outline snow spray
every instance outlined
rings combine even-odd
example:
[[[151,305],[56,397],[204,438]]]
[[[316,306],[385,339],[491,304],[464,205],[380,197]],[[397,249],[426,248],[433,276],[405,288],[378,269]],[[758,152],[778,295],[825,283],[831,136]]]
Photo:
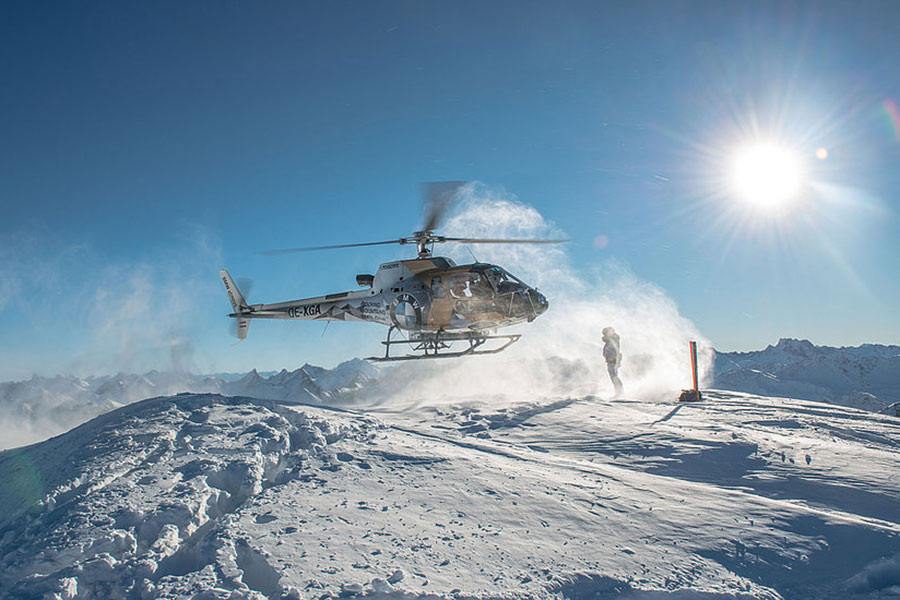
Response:
[[[417,361],[397,366],[391,392],[406,402],[432,403],[453,402],[475,398],[488,398],[496,402],[538,401],[559,396],[613,395],[602,353],[601,330],[610,325],[620,334],[623,357],[620,373],[625,385],[625,397],[646,399],[667,398],[689,384],[684,367],[684,347],[690,339],[704,339],[694,325],[680,313],[674,302],[658,287],[635,276],[623,263],[605,259],[587,274],[578,272],[571,265],[565,244],[555,245],[487,245],[470,247],[480,262],[496,263],[544,293],[551,303],[548,312],[529,324],[512,327],[503,332],[522,333],[524,338],[501,354],[444,361]],[[461,191],[460,203],[443,228],[447,236],[542,238],[567,237],[536,210],[501,191],[472,183]],[[470,248],[446,247],[447,255],[460,263],[471,262]],[[711,362],[708,351],[698,357],[699,377],[704,377]]]

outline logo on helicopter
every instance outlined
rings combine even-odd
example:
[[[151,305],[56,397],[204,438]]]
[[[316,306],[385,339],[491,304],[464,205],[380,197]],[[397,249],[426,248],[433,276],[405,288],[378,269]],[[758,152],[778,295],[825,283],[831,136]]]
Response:
[[[422,319],[421,307],[417,299],[409,293],[404,293],[397,296],[390,314],[392,321],[398,328],[402,329],[411,330],[416,329],[421,325]]]
[[[321,305],[319,304],[302,305],[288,308],[288,314],[290,318],[300,318],[317,316],[321,314]]]

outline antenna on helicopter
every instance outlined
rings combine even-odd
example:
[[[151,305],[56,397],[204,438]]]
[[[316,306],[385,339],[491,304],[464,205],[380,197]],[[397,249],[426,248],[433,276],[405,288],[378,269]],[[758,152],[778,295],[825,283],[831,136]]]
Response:
[[[263,255],[272,256],[321,250],[397,244],[401,245],[416,244],[418,258],[427,258],[431,256],[435,243],[489,244],[553,244],[566,242],[568,239],[514,239],[449,237],[434,234],[448,211],[458,198],[460,193],[471,182],[461,181],[442,181],[422,183],[422,194],[425,210],[421,229],[406,237],[381,241],[276,249],[263,251]]]

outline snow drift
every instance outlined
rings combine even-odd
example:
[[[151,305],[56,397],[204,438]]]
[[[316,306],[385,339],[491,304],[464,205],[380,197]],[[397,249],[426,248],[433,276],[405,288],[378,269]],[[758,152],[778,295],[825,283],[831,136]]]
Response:
[[[452,403],[413,411],[369,413],[206,394],[151,399],[120,408],[46,442],[0,454],[0,597],[7,598],[396,598],[834,598],[879,597],[900,585],[896,564],[900,549],[900,486],[896,477],[900,425],[896,419],[828,405],[712,392],[705,404],[675,405],[645,401],[559,398],[547,403]]]

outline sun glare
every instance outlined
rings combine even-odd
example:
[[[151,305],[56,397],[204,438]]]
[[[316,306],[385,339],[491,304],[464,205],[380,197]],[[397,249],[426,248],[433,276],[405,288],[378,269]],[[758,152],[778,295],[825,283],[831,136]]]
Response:
[[[780,145],[767,143],[760,143],[744,148],[735,156],[732,184],[737,195],[755,207],[772,210],[780,207],[798,195],[801,187],[801,169],[799,161],[792,152]]]

